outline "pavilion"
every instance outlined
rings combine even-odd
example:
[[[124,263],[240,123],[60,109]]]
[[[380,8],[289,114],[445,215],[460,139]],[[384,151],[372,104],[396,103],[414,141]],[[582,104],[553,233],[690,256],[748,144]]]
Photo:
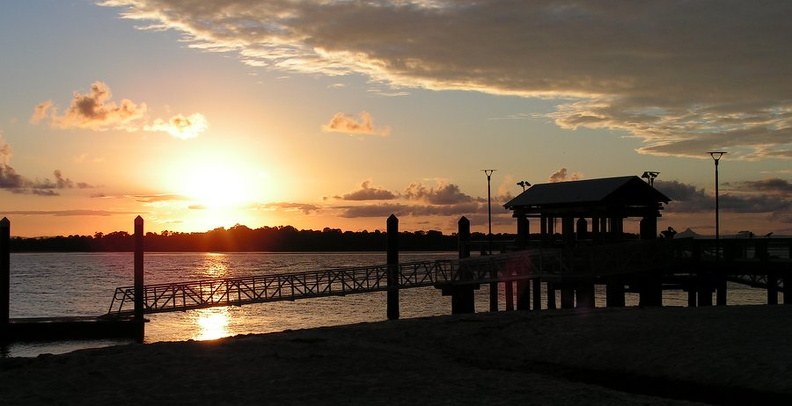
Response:
[[[570,244],[582,240],[600,242],[621,240],[624,234],[623,223],[626,218],[640,218],[640,239],[657,239],[658,231],[657,222],[664,204],[670,203],[670,199],[637,176],[616,177],[540,184],[532,186],[505,204],[505,208],[513,211],[513,215],[517,220],[518,243],[525,244],[529,238],[531,218],[538,219],[540,227],[540,240],[545,241],[552,241],[559,232],[563,241]],[[560,230],[556,230],[556,219],[560,219]]]

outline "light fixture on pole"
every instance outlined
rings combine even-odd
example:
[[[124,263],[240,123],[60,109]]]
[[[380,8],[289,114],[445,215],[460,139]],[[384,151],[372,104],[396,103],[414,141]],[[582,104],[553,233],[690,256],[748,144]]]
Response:
[[[525,180],[518,182],[517,181],[517,185],[521,186],[523,190],[524,191],[525,191],[527,187],[531,186],[531,184],[527,181],[523,181]]]
[[[716,247],[716,259],[720,257],[719,241],[720,237],[719,228],[719,184],[718,173],[719,161],[726,152],[720,151],[709,151],[710,156],[713,158],[715,166],[715,225]]]
[[[653,186],[654,180],[659,174],[661,172],[653,171],[645,171],[641,176],[641,178],[644,178],[650,186]]]
[[[492,254],[492,226],[491,203],[491,176],[495,169],[485,169],[482,170],[485,174],[487,178],[488,204],[488,248],[489,254]]]

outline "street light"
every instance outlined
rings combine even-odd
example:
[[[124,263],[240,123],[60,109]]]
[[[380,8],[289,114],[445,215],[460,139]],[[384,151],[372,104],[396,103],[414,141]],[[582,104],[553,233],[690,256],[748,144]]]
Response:
[[[648,184],[651,186],[653,186],[654,179],[658,176],[660,172],[654,171],[646,171],[642,174],[641,178],[642,178],[646,179]]]
[[[716,259],[718,259],[720,255],[719,244],[719,187],[718,173],[719,161],[726,152],[720,151],[709,151],[710,156],[713,158],[715,166],[715,221],[716,243]]]
[[[491,216],[492,218],[491,211],[491,185],[490,187],[491,180],[491,176],[495,169],[486,169],[482,170],[485,174],[487,178],[488,198],[488,246],[489,254],[492,255],[492,221]]]
[[[524,191],[525,191],[527,187],[531,186],[531,184],[527,181],[523,181],[525,180],[518,182],[517,181],[517,185],[521,186],[523,190]]]

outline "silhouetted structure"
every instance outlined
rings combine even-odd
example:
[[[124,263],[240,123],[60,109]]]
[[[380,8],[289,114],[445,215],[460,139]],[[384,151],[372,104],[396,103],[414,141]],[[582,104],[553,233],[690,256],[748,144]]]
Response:
[[[518,222],[518,243],[526,243],[530,232],[530,219],[539,219],[540,239],[545,242],[553,241],[556,234],[556,220],[561,219],[560,233],[564,242],[569,244],[577,240],[589,240],[597,242],[622,240],[623,234],[623,222],[626,217],[641,217],[640,239],[653,239],[657,237],[657,218],[661,216],[662,203],[669,203],[670,199],[636,176],[626,176],[609,178],[540,184],[532,186],[503,206],[512,211]]]

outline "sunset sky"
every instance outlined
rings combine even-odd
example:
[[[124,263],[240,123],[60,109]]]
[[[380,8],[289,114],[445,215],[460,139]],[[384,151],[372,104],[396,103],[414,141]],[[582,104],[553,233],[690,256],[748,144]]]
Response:
[[[515,232],[515,223],[502,204],[522,191],[517,181],[537,183],[661,172],[654,185],[672,199],[658,226],[714,234],[714,164],[707,150],[727,151],[720,164],[721,233],[792,234],[792,1],[490,1],[438,0],[351,1],[247,0],[72,0],[0,1],[0,215],[11,219],[13,236],[44,236],[132,231],[134,216],[144,216],[147,231],[202,231],[241,224],[253,227],[288,225],[301,229],[384,230],[387,216],[397,214],[402,230],[455,231],[459,217],[468,216],[475,232],[487,230],[487,181],[482,169],[496,169],[492,178],[493,232]]]

